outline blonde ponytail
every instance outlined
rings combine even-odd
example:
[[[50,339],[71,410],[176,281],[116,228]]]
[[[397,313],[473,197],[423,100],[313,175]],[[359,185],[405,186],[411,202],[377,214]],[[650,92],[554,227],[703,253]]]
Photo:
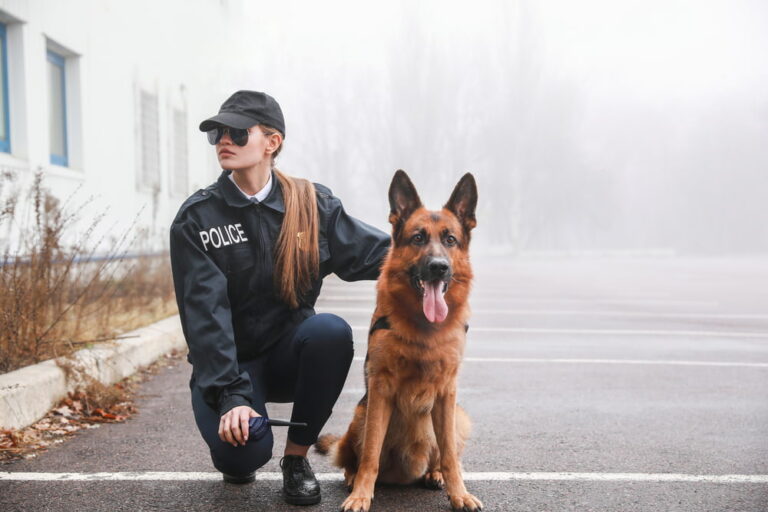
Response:
[[[300,297],[311,289],[312,281],[319,276],[318,215],[314,185],[308,180],[289,176],[274,168],[275,173],[282,189],[285,211],[281,229],[275,248],[275,257],[274,280],[276,289],[280,297],[294,309],[298,307]]]

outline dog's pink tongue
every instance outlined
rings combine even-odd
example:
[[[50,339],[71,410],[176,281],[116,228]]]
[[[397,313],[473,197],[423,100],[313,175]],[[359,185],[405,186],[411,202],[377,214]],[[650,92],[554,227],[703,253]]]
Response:
[[[440,281],[433,283],[424,283],[425,289],[423,300],[423,309],[426,317],[431,323],[444,321],[448,312],[448,308],[441,291],[444,284]]]

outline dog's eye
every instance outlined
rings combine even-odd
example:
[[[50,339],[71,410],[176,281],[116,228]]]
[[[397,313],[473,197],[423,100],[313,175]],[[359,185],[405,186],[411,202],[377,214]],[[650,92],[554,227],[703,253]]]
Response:
[[[420,234],[422,233],[417,233],[411,238],[411,242],[417,244],[422,244],[425,240],[424,235]]]
[[[448,246],[452,246],[456,245],[457,241],[457,239],[452,235],[448,235],[445,239],[445,244]]]

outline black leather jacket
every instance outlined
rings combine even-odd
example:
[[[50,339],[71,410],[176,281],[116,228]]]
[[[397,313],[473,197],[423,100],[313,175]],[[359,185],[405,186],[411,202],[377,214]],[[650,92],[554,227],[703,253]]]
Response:
[[[273,249],[279,234],[284,212],[284,204],[279,179],[272,173],[272,190],[260,204],[249,201],[228,177],[229,171],[223,171],[216,182],[190,196],[181,206],[170,228],[170,254],[175,291],[183,332],[189,348],[188,360],[193,366],[193,374],[206,402],[221,414],[238,405],[250,405],[251,384],[247,372],[239,370],[238,361],[251,359],[269,349],[284,333],[315,313],[314,306],[322,285],[322,278],[333,272],[346,281],[378,279],[380,267],[390,245],[390,235],[348,215],[339,201],[325,185],[315,184],[319,218],[320,277],[314,281],[311,291],[303,296],[297,309],[292,309],[277,296],[273,287]]]

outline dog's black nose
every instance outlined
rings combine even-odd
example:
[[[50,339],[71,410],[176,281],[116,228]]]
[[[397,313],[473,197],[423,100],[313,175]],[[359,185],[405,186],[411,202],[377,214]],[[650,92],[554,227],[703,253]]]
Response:
[[[450,266],[447,260],[442,258],[437,258],[429,262],[429,271],[433,278],[436,278],[445,276],[449,270]]]

